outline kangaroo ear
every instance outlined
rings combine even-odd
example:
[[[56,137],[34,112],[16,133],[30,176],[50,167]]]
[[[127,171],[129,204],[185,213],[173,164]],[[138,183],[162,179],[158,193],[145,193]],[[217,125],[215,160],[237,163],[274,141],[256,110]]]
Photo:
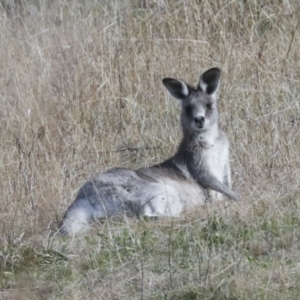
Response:
[[[175,98],[179,100],[183,100],[187,98],[190,95],[192,88],[187,84],[183,81],[170,78],[164,78],[162,81],[165,86],[171,95]]]
[[[209,95],[213,95],[218,91],[220,80],[220,76],[221,70],[218,68],[212,68],[207,71],[203,73],[200,77],[198,86],[198,90],[200,90],[205,93]]]

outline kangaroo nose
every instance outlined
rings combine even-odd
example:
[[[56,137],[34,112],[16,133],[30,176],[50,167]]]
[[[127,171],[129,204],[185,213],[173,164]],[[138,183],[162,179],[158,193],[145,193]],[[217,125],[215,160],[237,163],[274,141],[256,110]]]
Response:
[[[204,127],[205,117],[203,116],[198,116],[194,118],[194,121],[196,125],[198,128],[202,128]]]

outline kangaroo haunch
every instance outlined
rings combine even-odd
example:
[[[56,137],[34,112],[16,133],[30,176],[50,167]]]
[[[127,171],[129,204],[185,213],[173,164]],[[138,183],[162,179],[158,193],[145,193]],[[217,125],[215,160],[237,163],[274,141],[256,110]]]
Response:
[[[163,79],[163,83],[172,96],[181,101],[182,106],[181,119],[183,138],[175,155],[164,162],[151,167],[134,170],[122,168],[114,168],[98,175],[90,181],[86,182],[80,189],[76,198],[66,212],[63,218],[60,233],[67,235],[72,235],[80,231],[96,220],[102,218],[109,218],[115,215],[122,214],[133,216],[178,216],[184,211],[188,211],[194,206],[204,204],[208,197],[213,200],[220,200],[224,195],[235,200],[237,199],[236,193],[231,190],[231,175],[229,159],[229,143],[226,135],[219,127],[218,120],[217,99],[216,95],[220,80],[220,69],[212,68],[201,75],[199,82],[195,88],[180,80],[168,78]]]

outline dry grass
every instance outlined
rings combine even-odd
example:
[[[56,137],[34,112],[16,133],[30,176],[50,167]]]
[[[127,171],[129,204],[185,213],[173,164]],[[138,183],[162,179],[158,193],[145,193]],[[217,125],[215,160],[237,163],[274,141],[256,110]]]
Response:
[[[300,42],[300,6],[297,1],[285,0],[216,1],[118,0],[53,1],[41,0],[14,1],[2,0],[0,4],[0,142],[0,184],[2,192],[0,206],[0,299],[284,299],[298,299],[300,272],[299,248],[300,200],[299,114]],[[127,220],[96,225],[90,232],[74,240],[53,239],[48,235],[49,227],[55,226],[74,197],[79,187],[91,174],[116,166],[135,168],[160,162],[175,152],[180,137],[179,106],[162,87],[161,80],[165,76],[181,78],[195,84],[201,72],[213,66],[222,67],[222,81],[219,106],[222,126],[231,139],[234,188],[243,196],[239,204],[228,201],[203,208],[179,220],[161,220],[154,222]]]

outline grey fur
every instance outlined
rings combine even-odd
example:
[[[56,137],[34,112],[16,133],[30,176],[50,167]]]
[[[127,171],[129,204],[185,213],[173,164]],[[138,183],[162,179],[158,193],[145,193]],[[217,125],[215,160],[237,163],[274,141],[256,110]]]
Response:
[[[60,232],[66,235],[72,235],[82,230],[95,221],[102,218],[108,218],[120,214],[139,217],[140,215],[156,217],[161,216],[178,216],[184,211],[188,210],[197,205],[204,204],[207,199],[206,188],[209,192],[210,196],[213,200],[219,200],[223,198],[223,194],[236,201],[237,195],[231,189],[231,174],[229,160],[229,144],[226,134],[219,129],[216,93],[219,87],[220,73],[219,68],[212,68],[201,75],[197,87],[193,88],[183,81],[169,78],[163,79],[163,83],[172,96],[180,100],[182,104],[181,122],[183,133],[183,138],[175,155],[164,162],[151,167],[134,170],[119,168],[114,168],[100,174],[93,179],[85,183],[80,189],[76,198],[64,215]]]

